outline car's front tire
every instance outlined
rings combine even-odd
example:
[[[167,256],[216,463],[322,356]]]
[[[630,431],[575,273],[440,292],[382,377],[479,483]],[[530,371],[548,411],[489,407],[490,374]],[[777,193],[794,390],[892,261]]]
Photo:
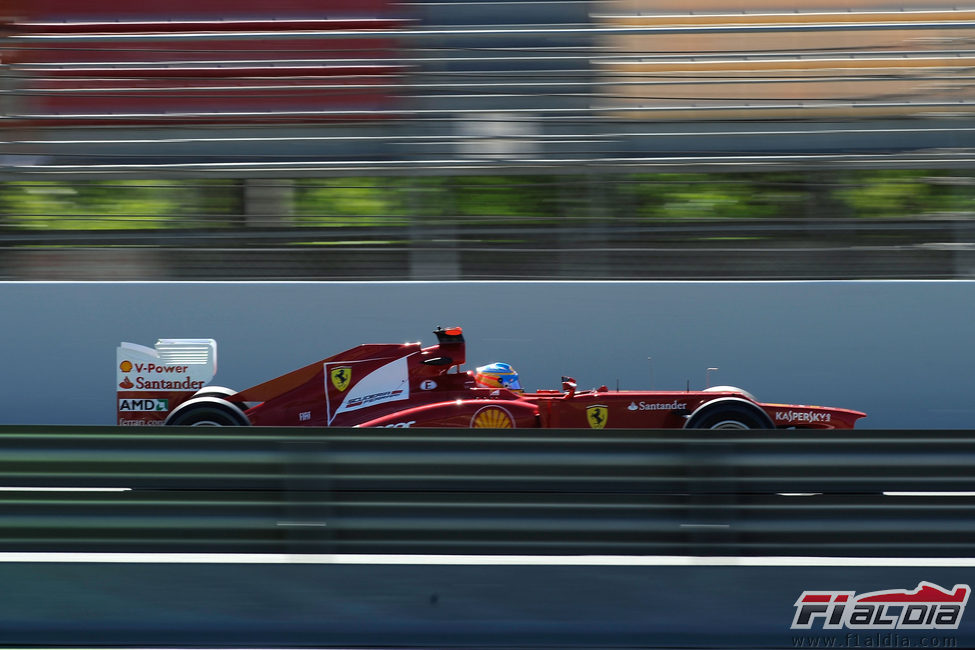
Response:
[[[735,430],[758,429],[770,429],[775,427],[767,415],[756,407],[745,402],[736,400],[704,406],[691,416],[684,428],[689,429],[716,429]]]

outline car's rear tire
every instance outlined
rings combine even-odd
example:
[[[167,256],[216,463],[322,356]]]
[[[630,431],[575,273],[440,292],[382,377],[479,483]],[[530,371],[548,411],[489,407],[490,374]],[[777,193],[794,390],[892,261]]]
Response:
[[[244,411],[234,404],[221,398],[212,396],[194,397],[177,407],[167,418],[164,424],[168,426],[249,426],[250,423]]]
[[[688,429],[722,429],[731,430],[764,429],[774,428],[768,416],[755,407],[743,402],[729,401],[700,409],[697,413],[693,414],[684,427]]]
[[[232,399],[238,393],[235,390],[221,386],[207,386],[194,393],[191,399],[195,399],[201,397],[217,397],[225,400],[233,404],[242,411],[246,411],[248,405],[244,402]]]

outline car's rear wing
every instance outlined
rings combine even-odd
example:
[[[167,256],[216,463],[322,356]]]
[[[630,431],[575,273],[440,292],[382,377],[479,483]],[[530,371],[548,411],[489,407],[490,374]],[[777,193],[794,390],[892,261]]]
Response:
[[[161,425],[169,412],[212,380],[217,370],[216,341],[212,339],[159,339],[153,348],[123,341],[117,348],[117,425]]]

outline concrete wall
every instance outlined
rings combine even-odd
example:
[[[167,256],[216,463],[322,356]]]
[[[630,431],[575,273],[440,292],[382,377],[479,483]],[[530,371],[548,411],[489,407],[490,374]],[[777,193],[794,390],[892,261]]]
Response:
[[[975,417],[972,395],[975,378],[970,330],[975,310],[975,281],[722,283],[658,282],[256,283],[0,283],[0,315],[3,325],[3,389],[0,393],[0,424],[114,424],[115,346],[123,340],[152,346],[158,337],[209,337],[218,340],[218,384],[241,389],[363,342],[435,341],[430,331],[437,325],[463,325],[468,342],[468,368],[492,361],[509,361],[520,371],[525,388],[557,388],[562,374],[577,377],[581,389],[598,386],[669,389],[702,388],[709,366],[711,383],[742,386],[764,401],[833,405],[868,411],[863,428],[972,428]]]

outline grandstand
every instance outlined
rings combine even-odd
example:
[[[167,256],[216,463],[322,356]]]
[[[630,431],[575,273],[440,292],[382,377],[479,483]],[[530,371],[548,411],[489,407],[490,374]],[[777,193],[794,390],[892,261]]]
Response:
[[[293,179],[515,177],[564,178],[578,198],[570,216],[589,210],[577,235],[560,237],[558,247],[607,242],[607,222],[629,206],[618,199],[640,175],[664,172],[789,172],[817,174],[876,169],[952,170],[962,176],[973,164],[972,64],[975,60],[975,11],[934,0],[913,0],[909,6],[883,0],[809,0],[799,9],[777,0],[750,0],[732,10],[718,0],[491,1],[285,0],[271,4],[245,0],[153,0],[137,3],[118,0],[9,0],[2,6],[0,183],[154,179],[239,181],[246,225],[287,226]],[[447,197],[417,185],[406,200],[418,220],[403,235],[412,251],[423,241],[455,242],[451,260],[479,244],[454,239]],[[953,251],[933,266],[916,267],[921,275],[943,277],[971,267]],[[623,278],[648,267],[643,256],[620,271],[601,274]],[[564,274],[566,265],[554,262],[530,277]],[[948,229],[952,246],[969,242],[952,223]],[[448,275],[470,277],[462,262],[450,262]],[[848,236],[830,236],[830,249],[850,245]],[[334,277],[338,271],[307,270],[307,277]],[[374,241],[358,232],[340,240]],[[678,277],[700,277],[687,268]]]

